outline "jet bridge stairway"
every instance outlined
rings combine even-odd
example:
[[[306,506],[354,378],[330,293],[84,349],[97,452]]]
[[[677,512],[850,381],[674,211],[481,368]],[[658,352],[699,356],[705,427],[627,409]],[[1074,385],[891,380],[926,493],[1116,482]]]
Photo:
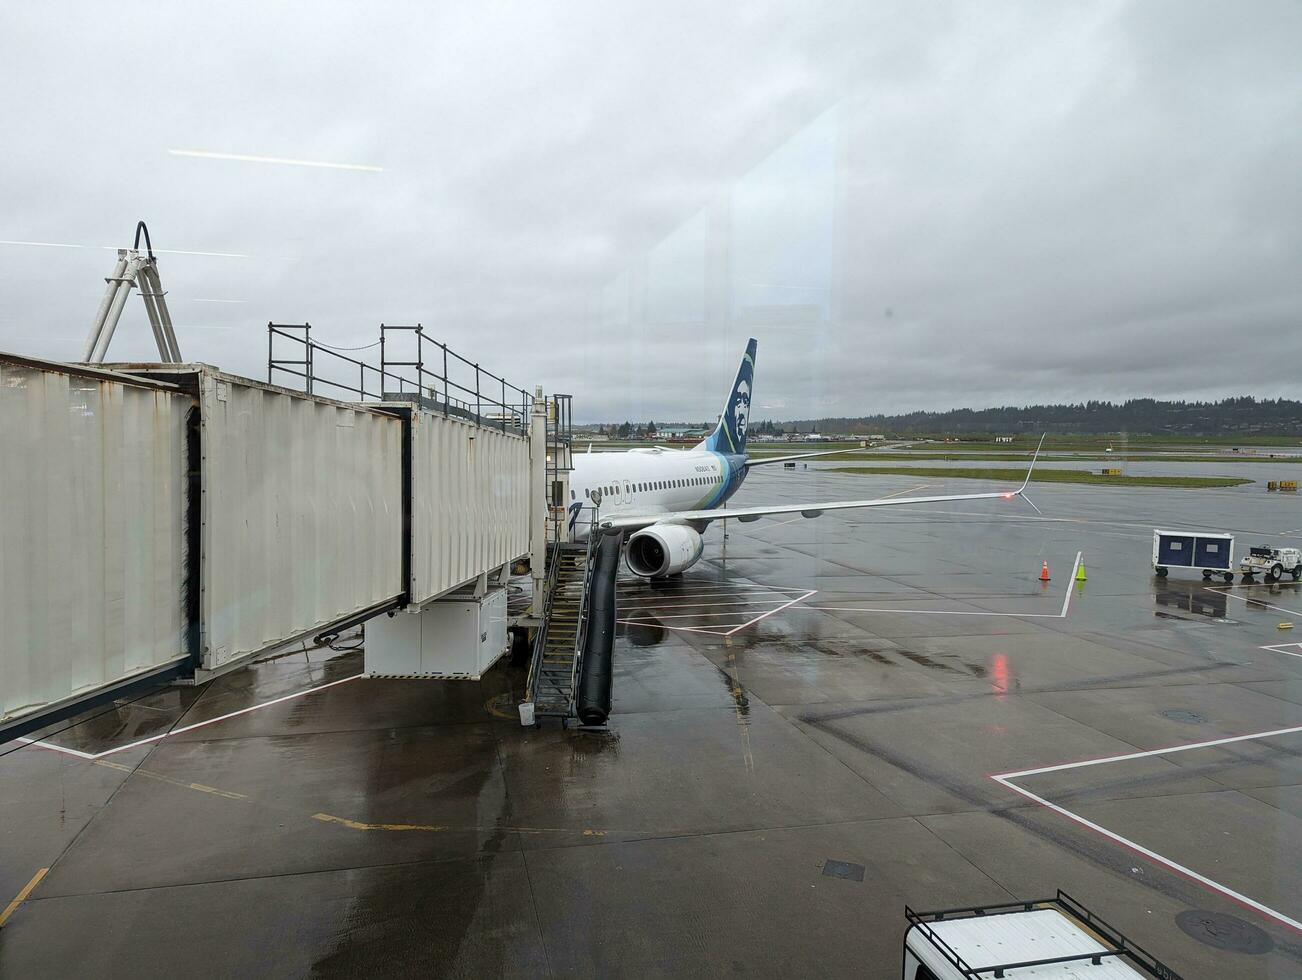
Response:
[[[553,544],[544,607],[543,623],[536,636],[527,688],[535,717],[574,717],[575,691],[581,664],[586,598],[590,580],[591,554],[587,543],[567,543]]]

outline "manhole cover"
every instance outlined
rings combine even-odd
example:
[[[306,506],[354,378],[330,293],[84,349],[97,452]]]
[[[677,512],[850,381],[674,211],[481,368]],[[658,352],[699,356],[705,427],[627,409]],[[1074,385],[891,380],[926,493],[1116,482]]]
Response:
[[[1200,724],[1209,721],[1206,717],[1194,711],[1183,709],[1170,709],[1160,712],[1164,717],[1178,722],[1192,724]]]
[[[1218,949],[1249,954],[1264,954],[1275,948],[1272,938],[1260,928],[1234,916],[1222,913],[1196,909],[1184,911],[1176,915],[1175,920],[1179,928],[1192,938]]]
[[[865,874],[865,867],[860,864],[828,859],[825,863],[822,871],[823,875],[862,882]]]

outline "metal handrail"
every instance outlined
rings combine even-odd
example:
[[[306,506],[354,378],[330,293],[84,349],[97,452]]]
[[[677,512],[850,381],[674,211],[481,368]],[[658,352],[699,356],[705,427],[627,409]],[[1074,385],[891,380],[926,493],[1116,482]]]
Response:
[[[591,586],[593,571],[593,554],[595,543],[599,535],[595,509],[594,515],[589,525],[585,558],[585,567],[581,590],[580,603],[578,612],[574,654],[570,682],[571,702],[572,711],[576,688],[581,670],[589,619],[587,601]]]
[[[523,429],[532,404],[532,396],[439,342],[433,341],[442,353],[442,375],[426,366],[422,344],[426,339],[421,326],[409,327],[381,324],[381,338],[376,345],[381,349],[379,367],[311,339],[311,324],[280,324],[268,322],[268,382],[272,383],[277,372],[301,379],[305,391],[311,395],[319,384],[356,396],[360,400],[382,401],[396,393],[402,395],[414,394],[427,410],[470,419],[481,425]],[[392,330],[408,330],[416,332],[418,352],[416,361],[392,361],[386,354],[386,333]],[[358,373],[356,383],[334,380],[318,372],[317,357],[320,353]],[[460,363],[475,370],[474,389],[451,379],[448,366]],[[301,357],[276,358],[276,337],[283,338],[302,347]],[[415,368],[415,378],[406,373],[391,368]],[[466,397],[453,396],[454,389]]]
[[[559,554],[558,520],[552,516],[554,535],[551,553],[552,561],[545,578],[543,602],[539,612],[540,624],[535,635],[535,641],[525,687],[527,701],[536,702],[538,686],[541,680],[539,668],[542,660],[546,642],[546,636],[550,620],[551,608],[560,567]]]
[[[390,367],[409,367],[415,369],[416,379],[403,379],[415,386],[417,393],[427,390],[438,391],[438,382],[442,384],[445,407],[455,402],[464,411],[471,412],[470,396],[474,395],[473,414],[483,424],[485,408],[495,406],[499,409],[499,418],[487,420],[497,423],[505,430],[508,420],[513,425],[522,427],[532,405],[532,395],[452,350],[442,342],[430,340],[440,351],[442,374],[428,367],[423,346],[427,339],[421,324],[399,325],[381,323],[380,347],[381,369],[386,371]],[[393,360],[387,354],[388,331],[412,332],[416,338],[416,359],[407,361]],[[474,389],[453,380],[450,365],[458,363],[474,371]],[[490,393],[493,387],[497,387],[499,398],[494,398]],[[453,398],[452,389],[461,393],[465,398]],[[428,385],[426,377],[437,383]],[[405,387],[400,387],[398,392],[405,392]],[[508,402],[508,392],[512,400]]]

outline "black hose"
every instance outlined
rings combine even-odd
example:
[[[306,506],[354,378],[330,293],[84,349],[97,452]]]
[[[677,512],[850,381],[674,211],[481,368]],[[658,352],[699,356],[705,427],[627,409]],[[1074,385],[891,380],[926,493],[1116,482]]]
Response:
[[[143,220],[138,222],[133,245],[133,250],[138,252],[142,231],[144,235],[149,260],[154,260],[154,256],[148,230]]]
[[[577,703],[577,712],[582,725],[602,725],[607,721],[612,705],[612,657],[616,628],[616,587],[623,534],[604,535],[597,546],[587,605],[588,624],[585,639]]]

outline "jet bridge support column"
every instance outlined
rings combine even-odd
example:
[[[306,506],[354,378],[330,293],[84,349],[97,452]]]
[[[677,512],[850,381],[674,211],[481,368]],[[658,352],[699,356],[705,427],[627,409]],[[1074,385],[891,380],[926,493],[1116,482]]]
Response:
[[[542,615],[546,576],[546,550],[547,546],[546,523],[549,512],[547,494],[547,407],[542,388],[538,385],[535,389],[529,427],[530,443],[530,470],[529,483],[530,505],[530,562],[533,591],[532,613],[536,617]]]

